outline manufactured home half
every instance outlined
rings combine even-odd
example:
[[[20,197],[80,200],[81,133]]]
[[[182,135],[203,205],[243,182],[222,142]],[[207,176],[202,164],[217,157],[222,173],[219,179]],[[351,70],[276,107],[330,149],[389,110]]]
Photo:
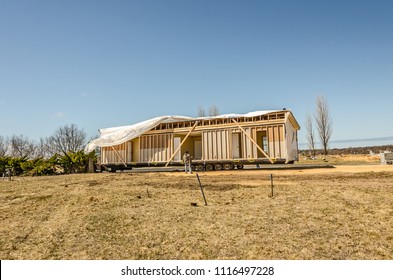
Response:
[[[193,168],[199,170],[213,170],[241,168],[246,164],[267,163],[292,163],[298,160],[298,144],[297,131],[301,128],[290,110],[285,110],[259,111],[246,114],[232,114],[209,117],[194,118],[175,116],[165,116],[152,119],[143,122],[128,126],[109,128],[100,130],[101,137],[92,141],[86,146],[86,153],[100,147],[100,164],[113,171],[119,169],[130,169],[134,167],[179,165],[183,164],[182,156],[187,150],[191,155]]]

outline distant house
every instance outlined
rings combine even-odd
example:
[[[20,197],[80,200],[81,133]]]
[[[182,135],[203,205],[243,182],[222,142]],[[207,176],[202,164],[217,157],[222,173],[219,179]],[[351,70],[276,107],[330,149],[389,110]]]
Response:
[[[381,160],[381,164],[385,164],[383,165],[389,164],[393,164],[393,152],[387,151],[380,153]]]
[[[85,147],[87,152],[100,148],[102,165],[113,171],[119,169],[129,169],[133,167],[178,165],[182,164],[182,156],[187,150],[193,157],[192,165],[195,170],[213,170],[241,168],[246,164],[267,163],[292,163],[298,160],[298,144],[297,131],[301,128],[291,111],[285,110],[258,111],[245,114],[230,114],[211,117],[196,118],[176,116],[162,116],[129,126],[108,128],[100,130],[101,137],[92,141]]]

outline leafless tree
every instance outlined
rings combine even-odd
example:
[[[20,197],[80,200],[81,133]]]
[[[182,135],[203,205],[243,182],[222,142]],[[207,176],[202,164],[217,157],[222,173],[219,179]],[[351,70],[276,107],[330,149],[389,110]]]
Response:
[[[205,117],[206,116],[205,111],[205,109],[201,106],[199,106],[198,109],[198,117]]]
[[[52,148],[54,153],[62,154],[67,156],[67,153],[71,151],[75,152],[83,149],[85,143],[86,137],[86,133],[82,130],[78,129],[77,125],[72,124],[70,125],[66,125],[57,129],[55,133],[51,136],[50,136],[48,140]]]
[[[35,144],[25,136],[21,135],[20,136],[14,135],[9,139],[10,153],[11,157],[22,158],[31,158],[34,156],[35,150]]]
[[[217,106],[215,105],[214,105],[210,107],[209,110],[209,115],[210,117],[214,116],[218,116],[219,114],[219,110]]]
[[[0,137],[0,157],[2,157],[6,156],[8,151],[9,145],[8,141],[5,137],[1,136]]]
[[[328,153],[328,146],[330,138],[332,134],[332,120],[329,111],[328,104],[324,97],[323,96],[319,96],[316,101],[317,108],[316,109],[315,118],[320,139],[322,147],[323,153],[325,155],[329,154]]]
[[[310,114],[307,114],[306,117],[305,122],[306,136],[306,140],[307,140],[310,152],[310,156],[313,158],[315,158],[316,153],[315,146],[315,136],[314,129],[313,120]]]
[[[39,142],[36,145],[35,154],[35,158],[49,158],[56,153],[51,145],[49,138],[40,138]]]

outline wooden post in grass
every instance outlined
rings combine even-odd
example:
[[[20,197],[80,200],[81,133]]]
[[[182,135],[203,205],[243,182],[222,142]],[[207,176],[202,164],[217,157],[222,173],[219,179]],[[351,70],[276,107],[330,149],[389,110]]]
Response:
[[[271,197],[275,196],[274,195],[274,189],[273,178],[273,174],[270,174],[271,188]]]
[[[196,173],[196,174],[199,184],[203,197],[205,204],[206,207],[208,205],[206,199],[203,189],[203,188],[200,181],[199,175]]]
[[[12,179],[12,170],[13,169],[9,168],[7,170],[6,168],[6,173],[8,176],[10,182]]]

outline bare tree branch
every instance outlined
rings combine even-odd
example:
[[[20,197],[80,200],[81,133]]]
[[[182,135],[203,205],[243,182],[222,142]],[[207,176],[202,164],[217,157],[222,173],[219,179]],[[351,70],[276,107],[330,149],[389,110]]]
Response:
[[[205,109],[201,106],[199,106],[198,109],[198,117],[205,117],[206,116],[205,111]]]
[[[36,145],[35,154],[35,158],[49,158],[55,154],[55,152],[49,140],[49,138],[40,138],[39,142]]]
[[[35,146],[33,142],[31,141],[26,137],[22,135],[18,136],[15,135],[10,138],[9,142],[10,148],[10,153],[11,157],[22,158],[31,158],[34,156],[35,150]]]
[[[307,114],[306,117],[305,121],[306,135],[306,139],[308,143],[309,148],[311,157],[315,157],[316,153],[315,146],[315,136],[313,122],[312,118],[310,114]]]
[[[7,154],[9,147],[8,139],[7,139],[2,136],[0,136],[0,157],[5,157]]]
[[[210,117],[214,116],[218,116],[219,114],[219,110],[217,106],[215,105],[214,105],[210,107],[209,110],[209,115]]]
[[[329,110],[327,102],[323,96],[319,96],[316,101],[317,107],[315,115],[315,118],[319,135],[324,155],[328,155],[328,146],[330,138],[332,134],[332,120],[330,116]]]
[[[78,128],[74,123],[70,125],[66,125],[57,129],[55,133],[49,138],[49,142],[53,148],[55,153],[66,155],[69,152],[76,152],[83,149],[85,143],[86,137],[86,133]]]

